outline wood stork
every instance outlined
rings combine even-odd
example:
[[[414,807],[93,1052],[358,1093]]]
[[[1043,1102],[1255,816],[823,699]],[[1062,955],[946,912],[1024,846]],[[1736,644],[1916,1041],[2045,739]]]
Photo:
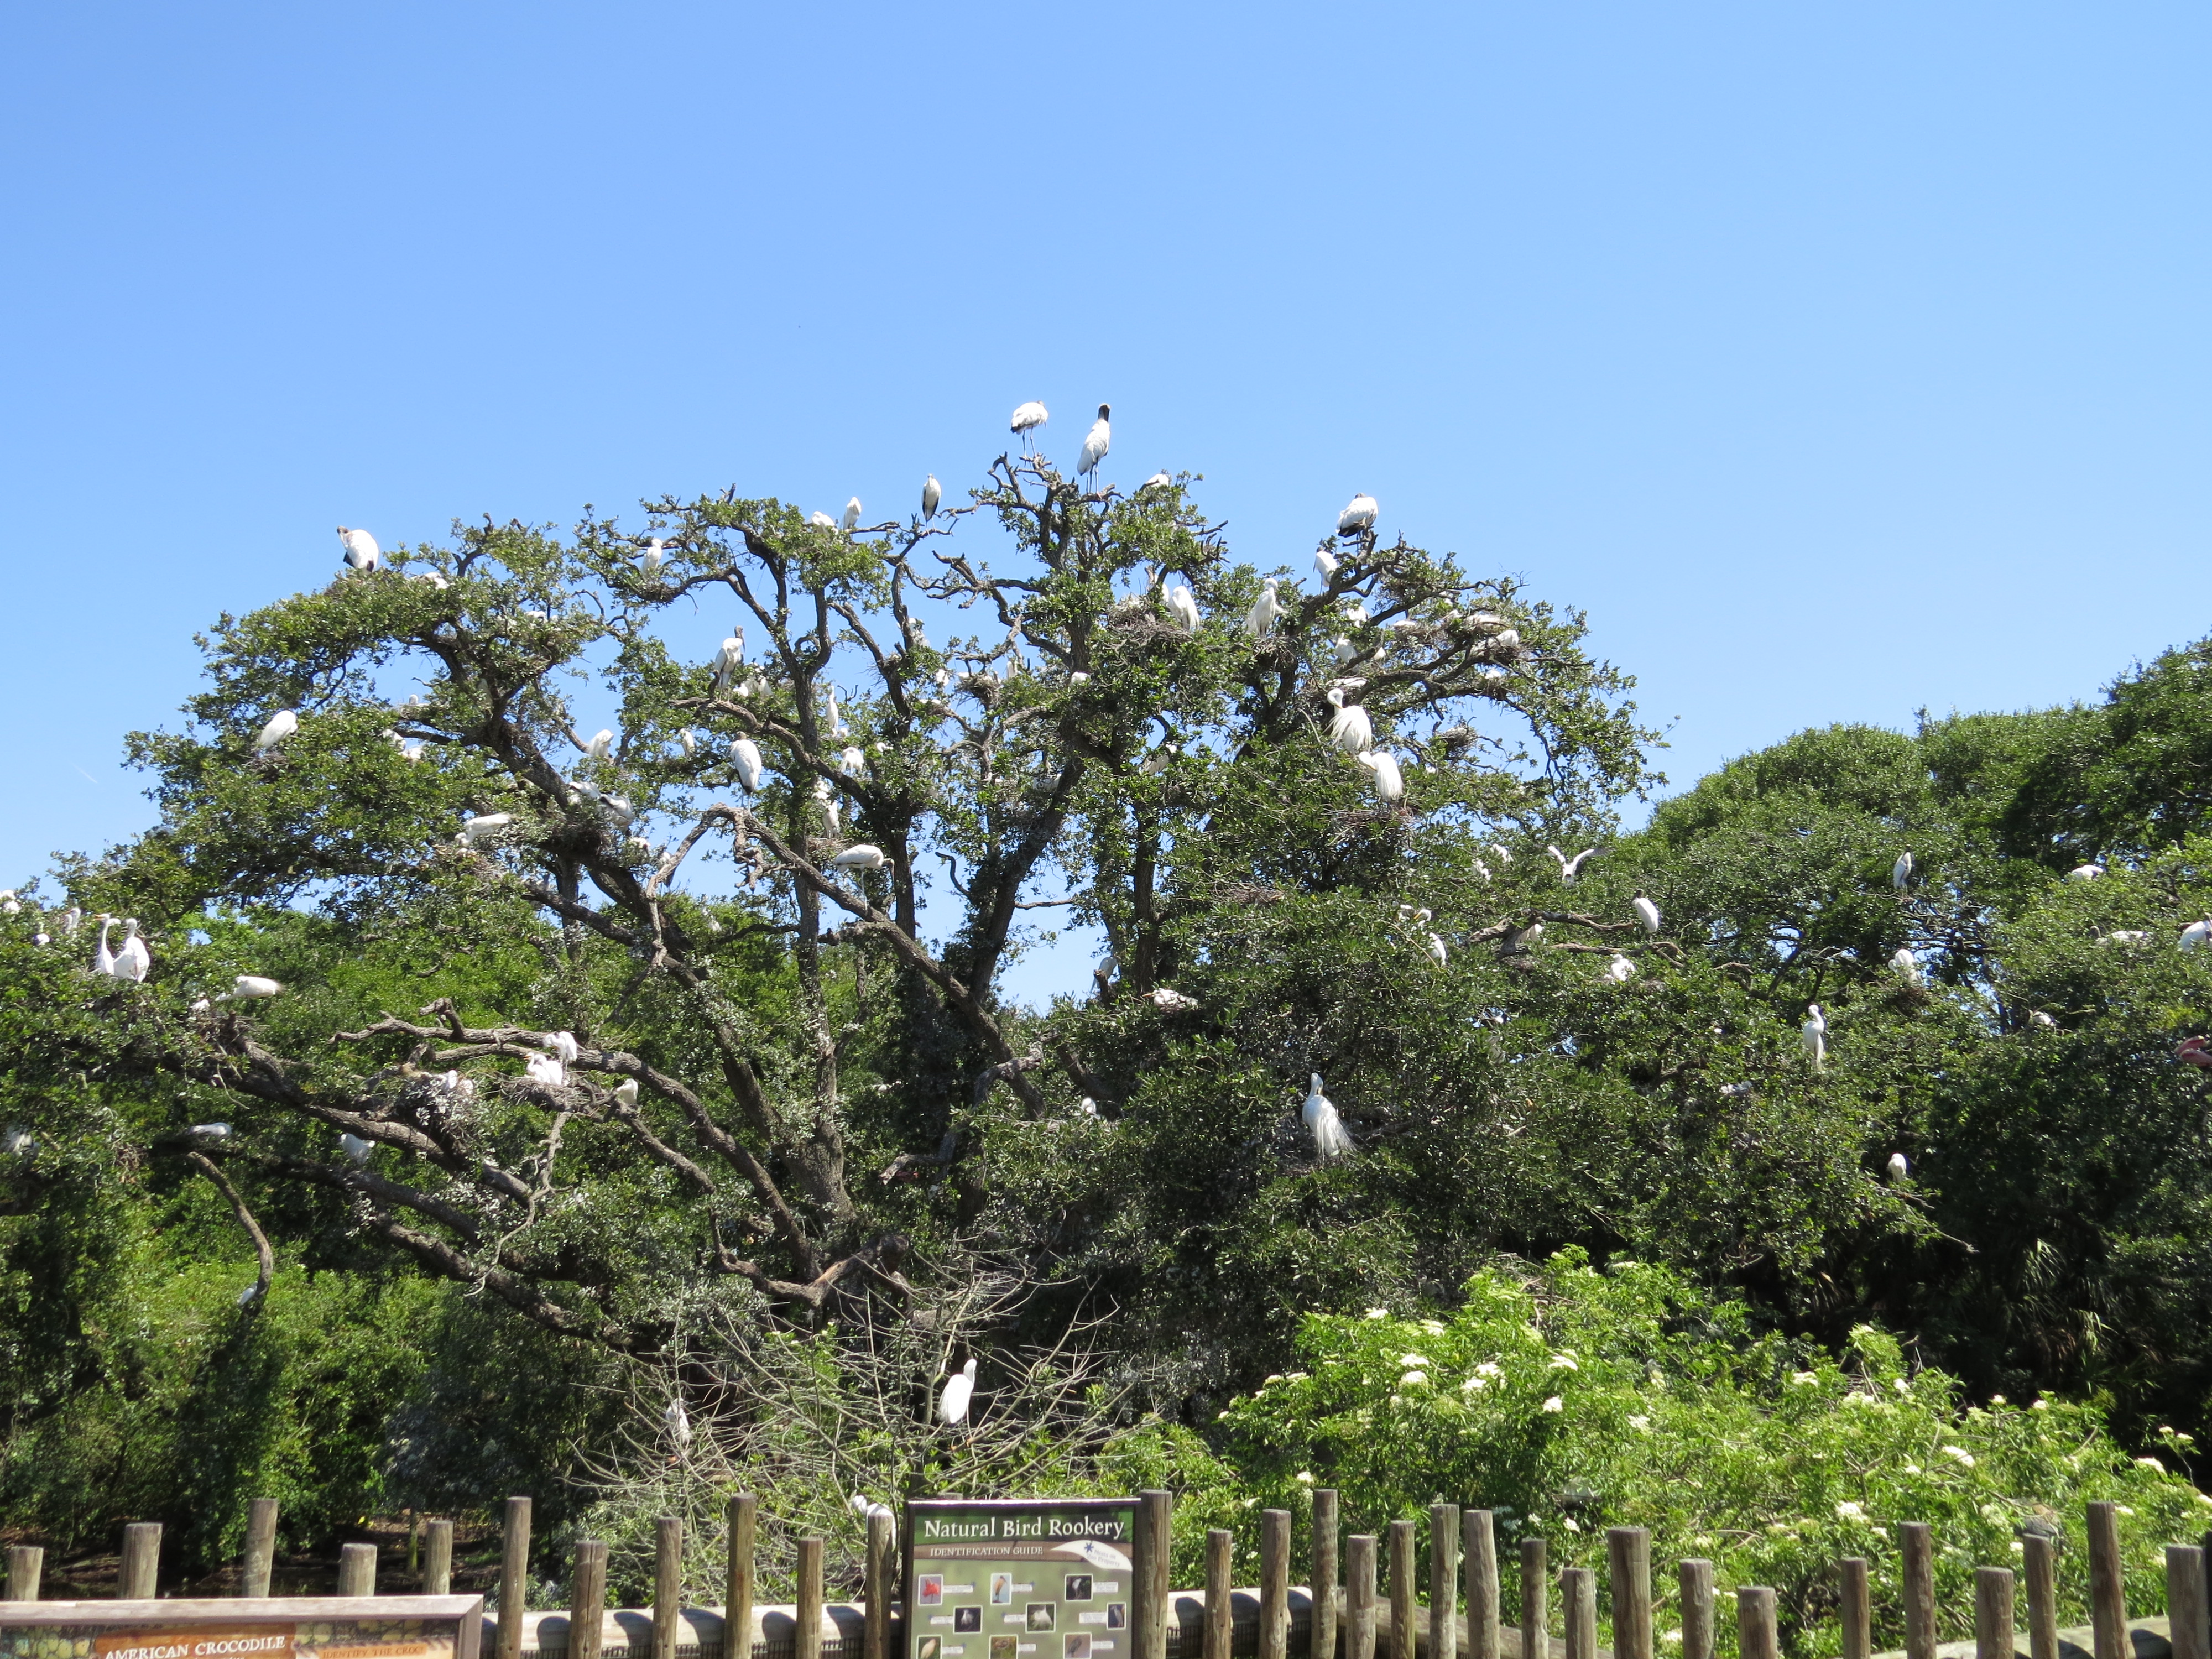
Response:
[[[1893,862],[1890,878],[1893,890],[1900,892],[1905,890],[1914,867],[1913,854],[1908,850],[1900,853]]]
[[[1010,422],[1010,430],[1022,440],[1024,451],[1030,447],[1035,430],[1048,423],[1048,412],[1042,402],[1032,400],[1020,404],[1013,410]]]
[[[1322,1075],[1310,1073],[1310,1091],[1302,1106],[1303,1121],[1313,1139],[1317,1158],[1326,1163],[1349,1155],[1356,1149],[1335,1106],[1324,1094]]]
[[[843,850],[829,860],[827,868],[844,870],[872,871],[894,867],[894,862],[885,855],[880,848],[872,844],[861,843]]]
[[[1094,477],[1097,468],[1108,454],[1110,446],[1109,406],[1103,403],[1098,406],[1097,417],[1085,438],[1079,454],[1077,470],[1079,476],[1091,476]]]
[[[1371,750],[1373,736],[1371,718],[1362,704],[1346,705],[1343,700],[1348,690],[1357,690],[1363,681],[1352,684],[1330,686],[1326,699],[1334,710],[1328,734],[1332,744],[1356,757]]]
[[[1819,1004],[1810,1004],[1807,1016],[1801,1027],[1801,1045],[1814,1072],[1824,1070],[1826,1048],[1827,1022]]]
[[[942,500],[942,487],[933,474],[926,477],[921,497],[924,519],[933,518]]]
[[[371,533],[363,529],[338,526],[337,532],[341,539],[343,561],[355,571],[364,574],[376,570],[381,563],[382,555],[377,541]]]
[[[1245,621],[1246,632],[1255,642],[1267,636],[1284,609],[1278,596],[1278,580],[1271,577],[1264,580],[1263,590],[1249,611]]]
[[[1170,586],[1165,601],[1166,608],[1187,634],[1194,636],[1201,628],[1201,617],[1190,588],[1184,584],[1177,583]]]
[[[1655,935],[1661,930],[1662,914],[1658,907],[1639,889],[1632,896],[1632,906],[1639,922],[1647,933]]]
[[[1377,796],[1383,803],[1395,805],[1403,800],[1404,793],[1402,774],[1395,755],[1387,750],[1370,750],[1360,754],[1355,758],[1373,773],[1372,781]]]
[[[862,504],[856,495],[848,500],[839,522],[839,528],[848,534],[857,528],[862,515]]]
[[[139,933],[139,922],[135,918],[125,921],[125,938],[116,954],[112,973],[115,977],[142,984],[150,970],[150,955],[145,942]]]
[[[299,727],[297,712],[285,708],[274,714],[260,731],[254,741],[253,749],[257,754],[273,748],[295,733]]]
[[[939,1395],[938,1405],[939,1420],[948,1426],[961,1426],[969,1420],[977,1368],[977,1359],[969,1358],[959,1370],[947,1380]]]
[[[1571,887],[1576,884],[1580,867],[1586,860],[1594,855],[1597,850],[1595,847],[1586,848],[1571,859],[1563,854],[1557,847],[1547,844],[1547,850],[1559,865],[1560,876],[1564,884]]]
[[[713,665],[713,676],[715,690],[719,693],[734,676],[744,662],[744,630],[740,628],[721,642]]]
[[[763,769],[762,755],[757,744],[749,738],[740,737],[732,740],[729,751],[730,758],[738,769],[739,781],[748,793],[757,793],[760,787]]]
[[[1370,530],[1374,525],[1379,510],[1376,498],[1363,492],[1356,495],[1340,514],[1337,524],[1337,532],[1340,536],[1356,535]]]

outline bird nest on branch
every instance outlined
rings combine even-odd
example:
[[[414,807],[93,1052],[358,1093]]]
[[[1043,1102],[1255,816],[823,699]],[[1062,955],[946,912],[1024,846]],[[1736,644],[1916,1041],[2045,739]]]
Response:
[[[1226,905],[1273,905],[1284,902],[1287,896],[1283,890],[1276,887],[1251,884],[1231,884],[1218,889],[1215,902]]]
[[[1334,839],[1340,844],[1367,836],[1380,834],[1395,839],[1401,836],[1411,822],[1411,811],[1401,805],[1379,805],[1372,808],[1345,810],[1330,815],[1330,828]]]
[[[1145,645],[1163,642],[1181,644],[1191,637],[1182,626],[1147,611],[1122,619],[1118,617],[1111,624],[1111,632],[1126,643]]]

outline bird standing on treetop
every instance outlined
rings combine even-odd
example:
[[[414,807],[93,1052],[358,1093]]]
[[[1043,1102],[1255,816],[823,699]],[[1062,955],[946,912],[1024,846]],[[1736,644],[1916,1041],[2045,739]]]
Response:
[[[1098,407],[1097,417],[1085,439],[1079,454],[1077,470],[1079,476],[1095,476],[1096,471],[1109,452],[1110,446],[1109,405],[1102,403]]]
[[[1914,859],[1910,850],[1899,853],[1893,866],[1891,878],[1893,890],[1901,892],[1905,890],[1914,866]]]
[[[972,1401],[977,1364],[974,1358],[969,1358],[961,1369],[946,1381],[939,1398],[939,1417],[946,1426],[959,1426],[967,1423]]]
[[[1815,1072],[1824,1069],[1826,1046],[1827,1024],[1820,1005],[1809,1004],[1808,1016],[1801,1026],[1801,1040],[1803,1049]]]
[[[279,709],[263,727],[254,741],[253,749],[258,753],[270,750],[294,734],[299,728],[298,716],[293,709]]]
[[[926,477],[922,493],[922,508],[924,519],[933,518],[942,498],[941,486],[933,474]]]
[[[1278,580],[1272,577],[1264,580],[1262,592],[1248,611],[1245,624],[1248,634],[1255,641],[1264,639],[1284,609],[1277,597]]]
[[[841,519],[839,527],[848,534],[857,528],[862,514],[862,507],[859,498],[855,496],[849,499]]]
[[[1364,492],[1356,495],[1340,514],[1337,525],[1337,532],[1340,536],[1354,535],[1370,530],[1374,525],[1379,510],[1376,499]]]
[[[1324,548],[1317,550],[1314,557],[1314,567],[1316,574],[1325,580],[1333,576],[1339,567],[1339,561]]]
[[[150,954],[145,943],[139,934],[139,923],[135,918],[125,921],[126,937],[116,954],[112,972],[115,977],[143,984],[150,969]]]
[[[1328,733],[1331,743],[1355,757],[1371,749],[1373,735],[1371,719],[1363,706],[1358,704],[1346,705],[1343,701],[1346,690],[1356,689],[1363,681],[1350,686],[1332,686],[1326,694],[1328,703],[1335,709]]]
[[[1656,935],[1660,932],[1662,915],[1659,908],[1639,889],[1634,896],[1631,903],[1638,921],[1647,933]]]
[[[664,562],[666,544],[663,539],[655,538],[646,541],[640,562],[647,574],[657,573]]]
[[[2103,866],[2092,862],[2075,867],[2069,872],[2066,878],[2069,881],[2081,883],[2092,881],[2105,875],[2106,872]]]
[[[738,769],[740,781],[749,793],[757,793],[763,773],[763,759],[757,746],[750,738],[741,737],[732,740],[730,748],[730,757]]]
[[[1325,1163],[1350,1154],[1356,1149],[1334,1105],[1325,1097],[1322,1076],[1317,1073],[1310,1074],[1310,1091],[1301,1109],[1304,1121],[1313,1138],[1317,1157]]]
[[[890,860],[878,848],[871,844],[862,843],[840,852],[829,861],[828,868],[871,871],[893,867],[894,861]]]
[[[1046,424],[1048,419],[1048,413],[1045,405],[1040,401],[1032,400],[1020,404],[1013,410],[1010,422],[1010,430],[1022,439],[1024,450],[1030,446],[1034,430]]]
[[[1595,847],[1586,848],[1570,860],[1555,846],[1547,845],[1547,849],[1559,864],[1560,874],[1564,885],[1574,886],[1581,865],[1598,850]]]
[[[1397,804],[1404,799],[1404,787],[1401,771],[1395,755],[1387,750],[1370,750],[1355,757],[1359,763],[1370,769],[1373,775],[1373,784],[1378,798],[1386,804]]]
[[[337,532],[342,541],[343,562],[356,571],[365,574],[378,569],[381,561],[380,549],[374,537],[366,530],[338,526]]]
[[[1904,975],[1911,985],[1917,987],[1922,984],[1922,975],[1918,963],[1909,947],[1900,946],[1891,958],[1890,965]]]
[[[598,761],[604,761],[609,758],[614,738],[612,730],[602,729],[585,745],[583,751],[586,758]]]
[[[103,915],[100,919],[101,925],[92,971],[98,976],[114,976],[116,959],[108,945],[108,933],[115,924],[115,918]]]
[[[1200,630],[1201,618],[1193,594],[1187,585],[1177,583],[1170,587],[1165,600],[1166,608],[1182,626],[1186,633],[1194,636]]]

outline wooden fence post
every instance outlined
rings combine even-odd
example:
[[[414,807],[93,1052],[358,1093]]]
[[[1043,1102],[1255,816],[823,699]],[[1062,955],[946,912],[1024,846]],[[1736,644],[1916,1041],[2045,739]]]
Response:
[[[239,1595],[243,1598],[258,1599],[269,1597],[273,1566],[278,1508],[277,1499],[259,1497],[250,1502]]]
[[[1313,1494],[1310,1581],[1311,1603],[1308,1659],[1334,1659],[1337,1637],[1337,1590],[1340,1566],[1339,1493],[1334,1488],[1318,1488]]]
[[[1499,1587],[1492,1512],[1486,1509],[1471,1509],[1462,1512],[1462,1535],[1469,1653],[1468,1659],[1502,1659]]]
[[[1289,1598],[1289,1560],[1291,1540],[1291,1516],[1289,1510],[1272,1509],[1262,1511],[1261,1550],[1260,1583],[1260,1623],[1257,1637],[1257,1659],[1288,1659]]]
[[[511,1496],[506,1502],[498,1610],[496,1659],[520,1659],[528,1590],[528,1564],[532,1521],[532,1499],[526,1496]]]
[[[867,1541],[866,1571],[866,1620],[864,1629],[864,1659],[891,1659],[889,1643],[893,1586],[895,1540],[893,1517],[887,1508],[872,1509],[867,1519]]]
[[[1871,1659],[1871,1614],[1869,1563],[1866,1558],[1849,1557],[1839,1561],[1839,1609],[1842,1640],[1842,1659]]]
[[[37,1601],[40,1596],[44,1549],[36,1546],[10,1546],[7,1552],[7,1579],[5,1599],[11,1601]]]
[[[1586,1568],[1565,1568],[1560,1572],[1563,1632],[1565,1659],[1596,1659],[1595,1573]]]
[[[367,1597],[374,1595],[378,1553],[376,1545],[356,1541],[341,1547],[336,1595],[342,1598]]]
[[[1389,1522],[1388,1540],[1391,1617],[1390,1659],[1416,1659],[1417,1584],[1414,1522],[1402,1519]]]
[[[1166,1489],[1145,1489],[1139,1493],[1139,1539],[1142,1546],[1133,1595],[1136,1617],[1136,1647],[1133,1659],[1166,1659],[1168,1617],[1171,1609],[1172,1493]]]
[[[422,1586],[422,1594],[442,1596],[450,1593],[453,1551],[453,1524],[450,1517],[428,1521],[426,1530]]]
[[[2010,1569],[1982,1566],[1976,1570],[1975,1598],[1975,1628],[1976,1659],[2014,1659],[2014,1577]]]
[[[2028,1606],[2028,1634],[2031,1659],[2059,1659],[2057,1613],[2055,1548],[2051,1537],[2032,1533],[2023,1539],[2023,1565]]]
[[[2204,1555],[2201,1547],[2174,1545],[2166,1549],[2169,1629],[2172,1659],[2209,1659]]]
[[[568,1659],[599,1659],[603,1644],[609,1549],[604,1540],[586,1540],[578,1541],[573,1554]]]
[[[750,1659],[751,1630],[755,1584],[757,1498],[754,1493],[742,1492],[731,1496],[727,1506],[725,1597],[725,1637],[722,1659]]]
[[[153,1600],[157,1594],[159,1558],[162,1529],[159,1522],[130,1523],[125,1527],[117,1592],[118,1600]]]
[[[2090,1593],[2094,1640],[2094,1659],[2128,1659],[2124,1580],[2120,1557],[2116,1505],[2111,1501],[2092,1502],[2087,1506]]]
[[[1547,1629],[1547,1548],[1544,1538],[1524,1538],[1520,1544],[1521,1659],[1549,1659]]]
[[[1232,1632],[1232,1535],[1229,1530],[1217,1528],[1207,1531],[1205,1558],[1205,1614],[1203,1659],[1231,1659]]]
[[[1927,1523],[1905,1522],[1899,1528],[1906,1659],[1935,1659],[1936,1639],[1932,1570],[1932,1534]]]
[[[1778,1635],[1775,1591],[1769,1587],[1746,1587],[1737,1590],[1740,1659],[1779,1659]]]
[[[1716,1632],[1716,1600],[1713,1563],[1706,1559],[1685,1559],[1678,1564],[1683,1636],[1683,1659],[1714,1659]]]
[[[1607,1537],[1613,1632],[1613,1650],[1615,1659],[1653,1659],[1653,1642],[1649,1531],[1644,1528],[1623,1527],[1608,1529]]]
[[[796,1623],[794,1659],[821,1659],[821,1626],[823,1606],[823,1540],[818,1537],[800,1539],[798,1543],[798,1579],[794,1612]]]
[[[1428,1659],[1456,1659],[1460,1510],[1456,1504],[1437,1502],[1430,1510],[1431,1537]]]
[[[653,1659],[674,1659],[682,1629],[683,1588],[683,1522],[678,1516],[659,1516],[655,1522],[655,1554],[653,1643]]]
[[[1372,1534],[1353,1534],[1346,1541],[1346,1659],[1374,1659],[1376,1643],[1376,1560],[1377,1539]]]

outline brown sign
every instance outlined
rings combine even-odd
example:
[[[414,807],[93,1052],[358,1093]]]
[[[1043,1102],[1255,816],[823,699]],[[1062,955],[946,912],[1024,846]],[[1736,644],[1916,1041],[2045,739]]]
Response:
[[[478,1659],[483,1605],[479,1596],[389,1596],[382,1597],[82,1601],[0,1602],[0,1659]]]

